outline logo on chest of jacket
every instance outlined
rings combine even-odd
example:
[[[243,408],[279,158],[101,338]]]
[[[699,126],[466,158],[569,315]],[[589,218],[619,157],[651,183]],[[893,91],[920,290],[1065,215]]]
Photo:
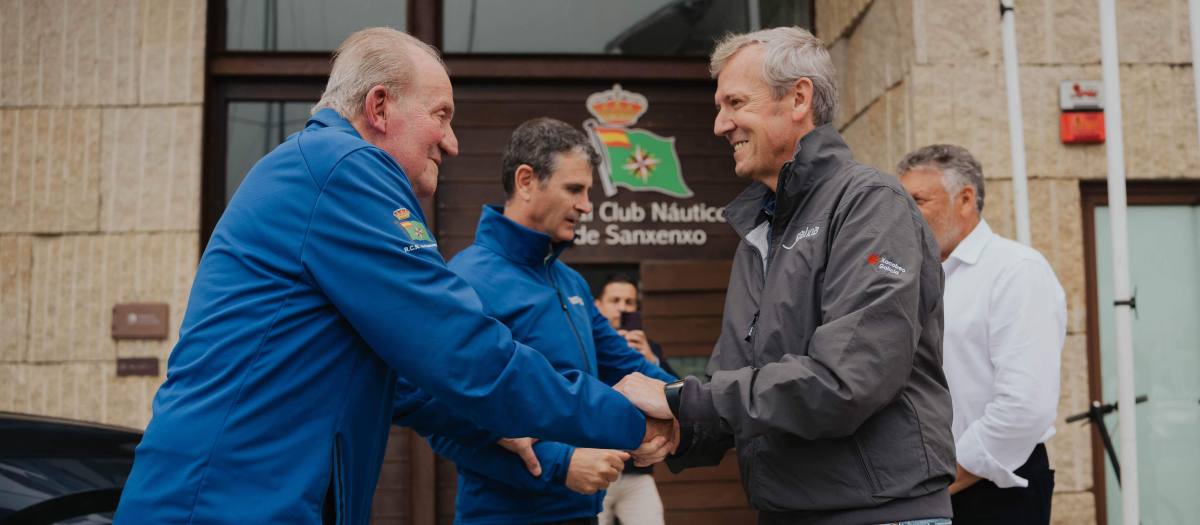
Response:
[[[572,304],[580,306],[584,306],[585,304],[583,300],[580,296],[569,296],[568,301]]]
[[[799,241],[816,236],[819,231],[819,226],[812,226],[814,227],[809,227],[796,234],[794,241],[791,245],[782,245],[786,249],[792,249]]]
[[[906,269],[895,263],[877,254],[872,254],[868,256],[868,263],[880,270],[886,271],[893,274],[898,275],[906,272]]]

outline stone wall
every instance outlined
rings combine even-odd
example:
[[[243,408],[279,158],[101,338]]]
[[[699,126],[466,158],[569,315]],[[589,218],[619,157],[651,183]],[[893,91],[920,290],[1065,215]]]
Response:
[[[982,163],[989,184],[984,216],[999,234],[1015,238],[1007,112],[999,13],[996,0],[818,0],[815,27],[828,46],[839,71],[843,106],[837,123],[858,160],[891,173],[907,151],[934,143],[954,143],[970,149]],[[1048,443],[1052,467],[1057,470],[1054,523],[1095,523],[1090,438],[1087,428],[1060,422],[1065,415],[1085,410],[1088,403],[1085,284],[1080,180],[1106,177],[1105,145],[1062,145],[1059,136],[1058,83],[1063,80],[1101,79],[1097,4],[1095,0],[1015,0],[1033,243],[1049,259],[1067,294],[1069,312],[1068,339],[1064,349],[1059,434]],[[1187,4],[1185,0],[1150,0],[1138,2],[1116,2],[1128,178],[1200,178],[1200,168],[1191,64]]]
[[[142,428],[150,421],[150,400],[165,376],[166,360],[175,342],[199,256],[200,155],[206,6],[204,0],[102,0],[76,1],[0,0],[0,410],[51,415]],[[114,341],[111,336],[112,306],[128,302],[164,302],[170,305],[170,338],[164,341]],[[116,377],[117,357],[159,357],[161,377]]]

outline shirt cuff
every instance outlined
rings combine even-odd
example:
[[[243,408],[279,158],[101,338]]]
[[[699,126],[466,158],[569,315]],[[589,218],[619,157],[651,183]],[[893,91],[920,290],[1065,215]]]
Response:
[[[1001,488],[1028,487],[1028,481],[1002,466],[987,450],[978,435],[977,428],[973,426],[968,429],[956,444],[957,461],[966,471],[991,481]]]
[[[702,383],[693,376],[688,376],[685,381],[680,394],[679,418],[681,426],[693,423],[719,423],[719,415],[713,402],[713,398],[710,388],[710,384]]]

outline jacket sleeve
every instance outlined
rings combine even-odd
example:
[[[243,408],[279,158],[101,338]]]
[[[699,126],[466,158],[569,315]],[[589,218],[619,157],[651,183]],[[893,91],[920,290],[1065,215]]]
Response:
[[[629,346],[628,342],[612,327],[608,319],[601,314],[591,299],[585,303],[590,309],[592,320],[592,332],[594,340],[599,379],[606,384],[614,385],[627,375],[635,372],[667,382],[672,382],[677,379],[659,366],[647,360],[640,352]]]
[[[528,470],[520,457],[496,444],[468,446],[443,436],[433,435],[427,438],[430,445],[436,453],[460,466],[507,485],[531,491],[541,491],[557,486],[564,486],[575,447],[559,443],[540,441],[533,445],[533,449],[542,467],[542,475],[534,477]]]
[[[346,156],[331,172],[314,207],[301,256],[307,282],[324,294],[384,362],[409,382],[488,431],[507,436],[526,436],[589,447],[621,449],[638,448],[646,430],[644,416],[624,397],[588,375],[576,372],[558,374],[539,352],[513,341],[509,329],[483,312],[479,298],[464,280],[447,268],[432,239],[422,224],[409,222],[408,228],[421,228],[411,235],[392,214],[403,206],[412,219],[425,220],[401,168],[379,148],[364,148]]]
[[[393,414],[393,424],[413,428],[419,435],[426,436],[433,434],[450,439],[464,446],[481,446],[494,443],[502,437],[481,428],[402,378],[398,378]]]
[[[851,435],[867,418],[899,397],[910,375],[921,331],[920,277],[925,248],[923,225],[908,207],[908,196],[886,185],[868,186],[845,198],[831,218],[831,237],[821,294],[822,324],[816,329],[803,355],[793,349],[781,349],[782,360],[762,367],[714,372],[711,382],[681,396],[681,422],[686,418],[726,423],[740,440],[771,433],[789,433],[808,440]],[[780,320],[783,329],[787,329],[787,320]]]
[[[996,372],[991,387],[994,397],[984,408],[983,415],[964,430],[956,442],[957,460],[967,471],[993,481],[999,488],[1026,487],[1029,481],[1015,473],[1056,421],[1060,390],[1061,355],[1066,333],[1066,308],[1065,295],[1051,268],[1043,261],[1025,259],[1014,264],[997,279],[990,293],[987,343],[990,361]]]

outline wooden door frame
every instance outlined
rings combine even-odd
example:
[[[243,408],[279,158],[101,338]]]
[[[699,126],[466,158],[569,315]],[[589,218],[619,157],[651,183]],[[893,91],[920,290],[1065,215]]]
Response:
[[[1108,205],[1107,182],[1103,180],[1086,180],[1080,182],[1081,207],[1083,222],[1087,311],[1087,344],[1089,387],[1089,402],[1099,401],[1103,403],[1099,316],[1100,309],[1098,291],[1095,216],[1095,207]],[[1200,180],[1128,181],[1126,185],[1127,201],[1129,205],[1200,205]],[[1105,451],[1097,428],[1091,426],[1093,487],[1097,525],[1107,525]]]

